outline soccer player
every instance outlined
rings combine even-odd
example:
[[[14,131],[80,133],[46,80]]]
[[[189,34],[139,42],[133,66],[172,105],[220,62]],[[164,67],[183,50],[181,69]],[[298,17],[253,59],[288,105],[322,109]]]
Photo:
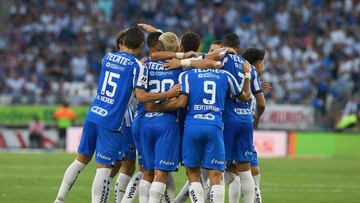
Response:
[[[186,168],[188,177],[190,184],[189,189],[192,202],[205,202],[204,190],[200,182],[200,167],[208,169],[209,177],[211,185],[211,190],[210,194],[211,202],[224,202],[224,187],[221,183],[222,179],[222,172],[225,168],[225,155],[223,133],[222,111],[224,110],[225,100],[229,92],[237,98],[243,101],[249,100],[250,94],[250,87],[249,78],[250,64],[244,68],[246,75],[244,81],[244,92],[241,91],[236,79],[228,72],[224,70],[212,69],[200,70],[202,69],[193,69],[182,73],[179,78],[182,88],[183,93],[178,98],[167,103],[156,106],[150,106],[149,109],[158,110],[173,110],[187,106],[188,110],[185,125],[182,152],[183,163]]]
[[[139,103],[136,108],[136,112],[135,113],[131,131],[134,140],[138,155],[138,159],[139,171],[131,179],[126,188],[125,193],[121,201],[123,203],[130,203],[134,202],[138,195],[139,191],[139,185],[141,180],[143,176],[143,161],[142,163],[143,157],[142,152],[140,144],[140,132],[143,127],[142,122],[145,112],[143,108],[143,104]],[[158,39],[162,32],[155,32],[157,31],[149,33],[146,42],[150,53],[161,50],[161,45]],[[143,60],[143,63],[147,63],[150,61],[148,57]]]
[[[119,131],[123,120],[124,114],[133,91],[138,102],[142,102],[155,101],[161,99],[171,98],[178,95],[179,91],[179,87],[175,86],[170,91],[162,93],[148,93],[143,89],[147,89],[147,71],[135,57],[135,55],[139,54],[142,50],[144,42],[144,35],[138,27],[131,27],[126,32],[124,42],[124,51],[115,53],[107,53],[102,60],[102,68],[100,76],[97,94],[89,110],[84,123],[83,133],[79,147],[77,157],[74,161],[67,169],[65,173],[55,203],[64,202],[65,198],[81,171],[90,161],[96,149],[97,171],[92,186],[92,203],[104,202],[108,186],[107,185],[111,171],[118,156],[119,149],[121,149],[121,136],[119,136]]]
[[[220,40],[214,40],[210,46],[209,50],[209,54],[210,53],[216,50],[221,48],[222,41]]]
[[[180,139],[178,119],[178,111],[160,112],[149,112],[147,111],[142,120],[142,126],[140,132],[140,146],[142,151],[144,174],[143,178],[140,182],[140,203],[158,203],[164,194],[169,172],[178,170],[180,143]],[[157,93],[166,91],[174,85],[178,83],[178,78],[182,70],[180,69],[167,70],[163,67],[164,61],[153,61],[147,63],[148,73],[149,71],[148,82],[148,91]],[[177,51],[179,44],[177,36],[173,33],[169,32],[165,32],[158,38],[162,46],[162,50],[167,51]],[[174,194],[169,198],[174,199]],[[165,101],[157,101],[157,103],[161,103]]]
[[[243,58],[246,60],[255,67],[257,73],[259,77],[262,75],[263,69],[264,60],[265,52],[264,50],[254,48],[250,48],[245,50],[242,54]],[[256,150],[254,146],[252,146],[252,150],[253,158],[252,158],[250,163],[251,167],[251,172],[254,180],[255,186],[255,203],[261,203],[262,201],[260,187],[260,173],[258,163],[257,154]],[[266,103],[264,95],[260,93],[255,95],[255,99],[252,99],[253,105],[253,129],[258,129],[258,127],[259,121],[265,109]],[[265,88],[264,86],[264,91],[266,91]]]
[[[135,169],[135,165],[136,153],[135,146],[131,132],[131,127],[133,118],[133,114],[136,103],[136,100],[132,97],[130,100],[128,107],[124,115],[124,118],[120,133],[122,138],[122,146],[121,151],[119,154],[118,160],[115,164],[113,169],[110,175],[110,180],[108,183],[109,187],[111,185],[111,181],[117,174],[120,169],[120,172],[115,184],[114,191],[114,197],[115,203],[120,203],[124,194],[126,188],[133,174]],[[116,41],[118,51],[123,51],[124,47],[124,40],[127,29],[125,29],[118,34]],[[138,175],[136,173],[135,177]],[[107,196],[109,194],[107,191]],[[106,200],[108,199],[106,196]]]
[[[232,97],[228,97],[226,100],[226,106],[223,118],[224,118],[224,134],[227,165],[227,171],[232,173],[226,173],[228,181],[224,181],[229,183],[229,202],[238,202],[240,196],[239,191],[240,187],[239,183],[241,183],[241,189],[244,203],[254,203],[254,197],[255,187],[250,168],[250,162],[252,159],[253,133],[253,126],[251,108],[251,101],[246,102],[242,102]],[[223,69],[227,70],[234,75],[243,75],[245,74],[243,65],[245,60],[239,55],[235,54],[227,54],[223,61]],[[240,40],[236,34],[231,33],[224,36],[222,42],[222,46],[235,50],[238,54],[240,51]],[[252,65],[251,72],[251,93],[257,97],[261,94],[263,96],[261,84],[254,67]]]

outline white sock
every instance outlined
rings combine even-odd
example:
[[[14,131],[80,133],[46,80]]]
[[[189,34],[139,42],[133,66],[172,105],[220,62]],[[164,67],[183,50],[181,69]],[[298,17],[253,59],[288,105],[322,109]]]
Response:
[[[92,203],[100,203],[105,202],[107,190],[110,189],[106,186],[108,186],[108,180],[110,176],[111,172],[111,169],[109,168],[99,168],[96,170],[96,174],[92,185]]]
[[[115,184],[114,191],[114,202],[116,203],[120,203],[123,198],[124,195],[128,184],[131,179],[131,177],[123,173],[119,173],[117,180]]]
[[[262,200],[260,188],[260,174],[259,174],[255,176],[253,176],[253,177],[255,185],[255,203],[262,203]]]
[[[184,203],[189,197],[189,181],[186,181],[186,182],[182,188],[181,190],[176,197],[174,201],[174,203]]]
[[[189,195],[192,203],[204,203],[205,200],[204,195],[204,191],[200,182],[191,182],[189,186]]]
[[[111,190],[110,191],[111,187],[111,183],[113,178],[109,176],[109,179],[108,177],[106,188],[107,186],[106,190],[105,199],[104,203],[107,203],[108,201]]]
[[[175,197],[176,189],[174,178],[173,179],[172,173],[169,173],[166,184],[166,189],[164,193],[164,195],[161,202],[170,203],[174,202]]]
[[[147,181],[142,179],[140,182],[139,189],[139,202],[142,203],[148,203],[149,199],[149,192],[151,185],[151,183]]]
[[[163,196],[166,189],[166,184],[165,184],[161,182],[153,182],[151,185],[149,193],[149,203],[159,203],[161,200],[162,196]]]
[[[246,171],[244,171],[239,173],[241,185],[241,189],[243,197],[243,202],[246,203],[253,203],[255,198],[255,184],[250,170]]]
[[[68,193],[75,182],[78,176],[81,171],[86,165],[75,159],[70,165],[65,172],[64,175],[62,182],[57,195],[56,200],[60,202],[64,201]]]
[[[223,185],[214,185],[211,187],[210,198],[210,202],[213,203],[224,203],[225,197],[225,189]]]
[[[134,202],[137,196],[138,196],[139,190],[139,185],[142,178],[143,173],[140,171],[138,171],[131,179],[127,186],[125,194],[122,199],[121,202],[122,203],[130,203]]]
[[[233,180],[229,185],[228,193],[229,197],[229,203],[238,203],[240,199],[241,192],[241,188],[240,177],[236,175],[233,176],[235,176]]]

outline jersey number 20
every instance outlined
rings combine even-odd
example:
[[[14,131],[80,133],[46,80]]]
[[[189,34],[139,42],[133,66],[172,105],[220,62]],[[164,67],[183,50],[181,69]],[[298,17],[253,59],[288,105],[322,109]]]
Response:
[[[115,94],[117,86],[117,82],[116,84],[113,80],[113,78],[120,78],[120,74],[108,71],[106,71],[105,74],[104,80],[102,85],[101,92],[102,95],[105,95],[109,97],[113,97]],[[112,87],[111,91],[107,90],[106,86],[108,86]]]

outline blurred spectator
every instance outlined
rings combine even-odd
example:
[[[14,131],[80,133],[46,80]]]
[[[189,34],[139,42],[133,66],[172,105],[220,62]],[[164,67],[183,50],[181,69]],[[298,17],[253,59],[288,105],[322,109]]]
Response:
[[[29,133],[30,144],[30,148],[40,148],[42,147],[41,144],[42,137],[44,133],[44,127],[38,116],[34,116],[33,119],[29,125],[28,129]]]
[[[65,149],[66,137],[66,131],[68,127],[70,127],[75,120],[76,119],[76,115],[74,111],[69,107],[67,103],[63,103],[62,107],[60,107],[54,112],[53,117],[56,119],[58,132],[59,139],[58,146],[61,148]]]
[[[233,31],[241,38],[241,48],[258,47],[267,50],[266,61],[263,77],[274,86],[268,99],[269,103],[283,103],[312,105],[318,110],[319,126],[335,126],[325,122],[341,116],[341,111],[333,112],[333,107],[344,109],[347,102],[346,95],[360,92],[360,10],[360,1],[352,0],[339,0],[327,1],[319,0],[307,1],[285,0],[245,0],[241,1],[231,0],[226,1],[164,0],[104,0],[88,1],[84,0],[34,1],[14,0],[10,6],[8,19],[4,21],[0,29],[0,96],[10,97],[11,103],[34,103],[59,104],[65,96],[76,100],[69,103],[79,103],[79,98],[75,93],[85,98],[86,104],[92,101],[88,98],[94,95],[98,73],[105,50],[110,50],[114,45],[114,39],[119,30],[139,22],[146,22],[160,28],[181,34],[187,30],[198,32],[203,40],[202,51],[206,51],[211,40],[220,38],[224,33]],[[80,92],[73,91],[78,87],[78,82],[86,82],[84,90]]]

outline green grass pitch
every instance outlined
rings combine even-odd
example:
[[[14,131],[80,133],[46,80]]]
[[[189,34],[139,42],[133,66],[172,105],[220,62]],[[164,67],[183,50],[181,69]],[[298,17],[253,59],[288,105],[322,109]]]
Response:
[[[301,203],[351,203],[360,202],[360,156],[356,156],[349,158],[299,158],[261,159],[260,163],[262,174],[262,180],[261,185],[264,203]],[[50,203],[54,200],[64,172],[67,166],[74,159],[75,155],[62,153],[3,153],[0,153],[0,203]],[[95,171],[94,161],[81,173],[67,199],[66,203],[86,203],[90,202],[90,198],[91,186]],[[179,172],[174,175],[178,189],[180,189],[186,179],[183,168]],[[113,202],[111,197],[109,202]]]

